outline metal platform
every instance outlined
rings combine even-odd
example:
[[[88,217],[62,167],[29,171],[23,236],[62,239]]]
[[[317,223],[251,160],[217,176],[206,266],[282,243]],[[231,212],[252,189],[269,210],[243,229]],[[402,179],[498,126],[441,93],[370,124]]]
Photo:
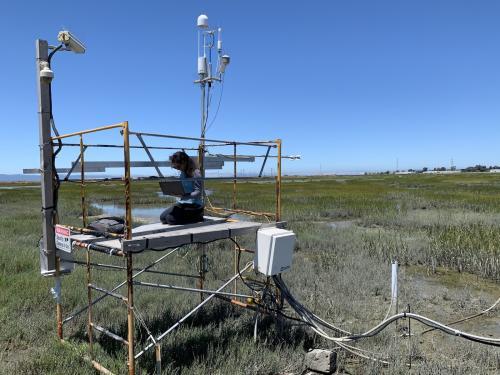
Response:
[[[204,216],[204,222],[182,225],[172,225],[157,223],[140,226],[132,229],[132,239],[128,240],[122,239],[104,239],[90,235],[84,235],[80,234],[71,236],[72,240],[89,243],[98,243],[99,246],[128,253],[137,253],[149,250],[153,250],[157,251],[189,244],[200,243],[207,243],[217,240],[255,233],[260,227],[268,225],[263,223],[247,221],[240,221],[229,219]],[[277,224],[273,222],[273,227]]]

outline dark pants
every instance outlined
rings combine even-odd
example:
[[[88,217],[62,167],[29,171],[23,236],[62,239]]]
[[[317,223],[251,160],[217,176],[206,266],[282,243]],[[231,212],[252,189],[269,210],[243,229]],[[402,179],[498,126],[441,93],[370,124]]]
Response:
[[[176,204],[164,210],[160,216],[160,219],[163,224],[169,224],[174,225],[194,223],[198,222],[203,221],[204,208],[196,205]]]

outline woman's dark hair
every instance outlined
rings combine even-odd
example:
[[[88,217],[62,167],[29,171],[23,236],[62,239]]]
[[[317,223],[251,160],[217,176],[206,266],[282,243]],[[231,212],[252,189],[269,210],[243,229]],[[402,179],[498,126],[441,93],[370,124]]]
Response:
[[[178,151],[171,155],[170,158],[171,163],[175,163],[180,165],[181,166],[181,170],[189,177],[193,177],[194,176],[194,172],[197,168],[197,164],[196,163],[188,154],[183,151]]]

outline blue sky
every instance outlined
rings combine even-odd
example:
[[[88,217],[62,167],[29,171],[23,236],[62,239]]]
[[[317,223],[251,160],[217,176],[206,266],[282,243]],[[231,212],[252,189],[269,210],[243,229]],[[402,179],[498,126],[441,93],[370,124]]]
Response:
[[[59,132],[64,133],[128,120],[133,130],[199,136],[199,90],[192,82],[196,77],[196,18],[201,13],[207,13],[211,25],[224,27],[224,48],[233,58],[227,72],[220,112],[207,137],[246,140],[283,138],[285,154],[302,154],[302,161],[287,161],[283,166],[288,173],[395,169],[397,159],[401,169],[449,165],[451,157],[459,167],[477,163],[500,164],[498,145],[500,134],[500,2],[496,1],[272,1],[86,1],[5,1],[0,6],[0,38],[3,48],[0,122],[4,136],[0,141],[0,173],[19,173],[23,167],[39,166],[34,50],[35,39],[41,38],[55,44],[58,31],[67,27],[87,45],[87,54],[58,53],[53,60],[54,79],[53,83],[54,115]],[[92,152],[87,160],[120,159],[119,155]],[[59,166],[67,166],[77,150],[65,150],[61,155]],[[146,160],[146,155],[134,154],[134,160]],[[157,158],[166,158],[168,154],[156,153]],[[218,88],[214,93],[214,103],[218,100]]]

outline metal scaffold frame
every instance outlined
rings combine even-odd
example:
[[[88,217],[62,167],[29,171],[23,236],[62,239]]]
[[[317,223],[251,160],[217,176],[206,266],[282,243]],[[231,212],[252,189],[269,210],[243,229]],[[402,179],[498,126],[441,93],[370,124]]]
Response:
[[[63,139],[78,137],[80,142],[65,145],[79,147],[79,155],[77,160],[79,164],[82,219],[82,227],[64,226],[73,232],[88,235],[93,233],[84,227],[88,224],[85,182],[85,152],[88,146],[84,141],[85,135],[119,128],[123,138],[123,145],[92,145],[96,147],[123,147],[125,215],[125,229],[123,235],[110,235],[113,239],[120,241],[121,247],[106,247],[102,241],[73,241],[72,246],[86,250],[85,261],[69,260],[63,261],[83,265],[86,269],[87,304],[64,318],[60,291],[61,260],[59,251],[54,248],[56,285],[59,289],[56,305],[57,333],[60,340],[64,342],[63,326],[81,314],[87,311],[87,332],[89,343],[89,360],[95,368],[103,373],[112,373],[95,359],[93,345],[96,331],[122,343],[127,349],[127,361],[128,373],[132,375],[136,373],[136,360],[151,349],[155,347],[156,372],[161,374],[161,350],[160,341],[213,298],[217,297],[240,307],[256,308],[240,301],[253,296],[238,293],[236,282],[240,275],[252,266],[252,261],[239,270],[239,261],[241,252],[254,252],[251,250],[242,248],[236,243],[234,234],[244,232],[228,231],[229,235],[215,237],[210,241],[231,238],[235,244],[234,251],[234,275],[215,290],[204,289],[205,269],[202,264],[206,249],[201,240],[194,241],[191,234],[191,243],[199,243],[200,254],[198,275],[194,275],[157,271],[152,269],[183,246],[170,247],[168,252],[141,269],[134,268],[134,256],[140,255],[131,251],[127,251],[123,245],[127,241],[132,240],[132,210],[131,187],[132,183],[130,153],[130,149],[137,146],[130,146],[130,135],[136,136],[153,164],[156,164],[142,137],[152,137],[196,141],[200,141],[199,154],[199,163],[202,168],[206,150],[212,147],[228,146],[233,148],[233,176],[228,178],[233,181],[232,198],[232,208],[221,208],[210,205],[205,209],[219,214],[224,212],[245,214],[265,217],[269,224],[251,223],[247,233],[255,232],[262,225],[280,226],[281,215],[281,140],[248,142],[229,141],[160,134],[131,132],[127,121],[117,124],[51,137],[49,140],[51,147],[60,146]],[[275,194],[276,201],[274,213],[253,211],[238,208],[237,199],[237,149],[238,145],[266,147],[266,155],[255,155],[264,159],[258,176],[262,176],[263,169],[272,148],[276,149],[277,168]],[[200,293],[201,302],[164,332],[155,337],[146,325],[134,302],[134,285],[179,291]],[[127,309],[127,338],[122,337],[108,329],[95,323],[93,316],[93,307],[109,296],[123,302]],[[141,275],[149,272],[179,277],[198,278],[198,288],[190,288],[165,284],[140,282],[136,279]],[[93,283],[92,271],[94,269],[111,269],[126,272],[126,279],[111,289],[107,290]],[[126,266],[96,263],[92,262],[92,251],[126,259]],[[136,353],[135,325],[137,321],[148,334],[149,342]],[[127,295],[120,294],[118,289],[127,286]],[[234,284],[232,292],[224,291],[230,284]],[[102,293],[99,297],[94,297],[94,292]],[[162,176],[161,171],[156,167],[158,174]],[[230,226],[234,219],[226,224]]]

